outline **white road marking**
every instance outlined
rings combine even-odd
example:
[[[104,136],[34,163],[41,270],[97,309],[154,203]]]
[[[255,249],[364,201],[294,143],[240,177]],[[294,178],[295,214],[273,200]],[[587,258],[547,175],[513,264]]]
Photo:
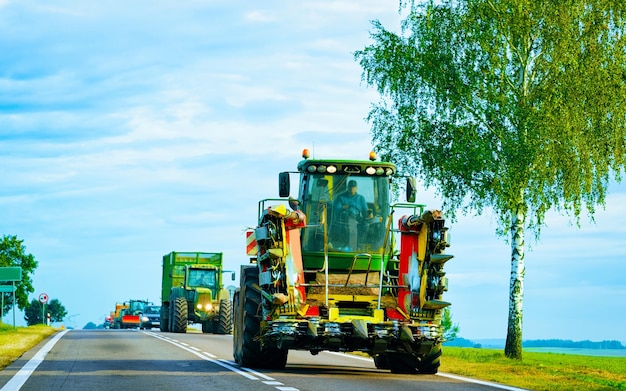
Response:
[[[262,383],[276,386],[275,388],[281,391],[299,391],[298,388],[283,386],[283,383],[276,380],[262,373],[246,367],[236,367],[236,364],[231,361],[220,359],[214,359],[215,355],[207,352],[197,353],[201,350],[185,343],[181,343],[170,338],[156,334],[152,332],[144,332],[144,333],[172,344],[197,356],[205,360],[221,366],[250,380],[259,380],[264,379]]]
[[[511,386],[502,385],[495,383],[474,379],[446,373],[437,373],[438,376],[449,378],[466,382],[483,385],[499,389],[510,391],[528,391],[525,389],[519,388]]]
[[[465,382],[483,385],[498,389],[510,391],[527,391],[527,390],[511,386],[502,385],[486,381],[459,376],[457,375],[439,372],[436,375]],[[343,357],[348,357],[353,359],[372,362],[373,360],[372,358],[368,358],[356,355],[338,352],[333,352],[325,351],[322,353],[329,354],[339,355]]]
[[[51,350],[58,340],[64,336],[69,330],[65,330],[58,333],[37,352],[0,390],[1,391],[18,391],[28,379],[30,376],[45,358],[46,354]]]

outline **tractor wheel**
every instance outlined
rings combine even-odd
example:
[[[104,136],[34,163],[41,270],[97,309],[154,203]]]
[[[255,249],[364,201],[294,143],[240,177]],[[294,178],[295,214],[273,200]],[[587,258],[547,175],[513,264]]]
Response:
[[[173,305],[173,309],[172,324],[171,331],[175,333],[186,333],[186,330],[188,322],[188,305],[186,299],[183,297],[177,297],[174,301]]]
[[[233,300],[233,306],[232,310],[234,327],[233,325],[233,357],[236,363],[241,364],[242,358],[241,348],[242,346],[241,337],[243,332],[241,327],[243,323],[241,315],[240,303],[239,296],[239,289],[234,293]]]
[[[389,367],[392,373],[403,374],[413,374],[417,373],[418,360],[413,354],[404,352],[396,352],[387,354]]]
[[[390,369],[389,360],[387,354],[383,353],[384,354],[379,354],[374,356],[373,358],[375,365],[377,369],[383,369],[387,370]]]
[[[440,342],[432,347],[431,351],[418,363],[417,369],[419,373],[428,374],[436,374],[440,365],[440,360],[442,353],[442,346]]]
[[[241,366],[270,369],[283,369],[286,364],[288,351],[286,350],[270,347],[262,347],[260,340],[258,340],[261,330],[261,319],[260,315],[261,307],[261,293],[254,286],[258,286],[259,278],[259,269],[255,266],[242,269],[245,284],[242,288],[240,300],[243,300],[242,311],[242,333],[239,338],[241,339],[241,354],[238,362]]]
[[[232,330],[232,311],[231,304],[229,299],[224,299],[220,301],[219,313],[216,324],[217,327],[214,328],[216,334],[231,334]]]

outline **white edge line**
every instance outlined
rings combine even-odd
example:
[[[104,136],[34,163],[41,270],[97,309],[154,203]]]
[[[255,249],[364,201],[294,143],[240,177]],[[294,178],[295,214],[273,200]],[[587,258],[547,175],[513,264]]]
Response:
[[[216,360],[206,356],[192,349],[175,342],[151,332],[144,332],[147,334],[163,341],[174,345],[193,354],[202,359],[216,364],[221,366],[229,370],[247,378],[251,380],[259,380],[258,378],[253,376],[248,373],[219,360]],[[5,390],[0,390],[1,391]]]
[[[465,382],[478,384],[509,391],[528,391],[525,389],[511,386],[503,385],[496,383],[469,378],[451,374],[445,373],[437,373],[438,377],[439,376],[445,377]],[[354,359],[372,362],[373,358],[367,358],[356,355],[349,354],[338,352],[325,351],[322,353],[337,355],[344,357],[349,357]]]
[[[1,391],[18,391],[45,358],[46,354],[51,350],[58,340],[66,334],[69,330],[67,329],[58,333],[49,341],[25,364],[0,390]]]
[[[449,378],[466,382],[483,385],[504,390],[513,391],[528,391],[525,389],[511,386],[503,385],[491,382],[474,379],[456,375],[445,373],[437,373],[436,375],[443,377]]]
[[[242,369],[248,372],[252,373],[257,376],[266,380],[270,380],[271,381],[275,380],[275,379],[264,374],[256,371],[250,368],[244,367],[242,367]]]

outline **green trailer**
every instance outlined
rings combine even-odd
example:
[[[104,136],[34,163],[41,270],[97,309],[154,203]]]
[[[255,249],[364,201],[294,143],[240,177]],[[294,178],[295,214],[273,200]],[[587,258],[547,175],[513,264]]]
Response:
[[[222,253],[188,252],[172,252],[163,256],[162,271],[162,300],[160,330],[166,332],[185,333],[188,325],[192,323],[198,323],[202,325],[202,333],[230,334],[232,329],[232,310],[229,291],[223,287],[223,272],[231,273],[234,281],[234,272],[223,271],[223,258]]]

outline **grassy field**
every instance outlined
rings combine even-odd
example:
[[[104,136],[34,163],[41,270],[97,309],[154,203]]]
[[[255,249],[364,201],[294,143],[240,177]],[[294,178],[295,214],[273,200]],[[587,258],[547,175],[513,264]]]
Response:
[[[536,391],[607,390],[626,390],[626,357],[602,357],[547,353],[524,352],[523,361],[516,361],[505,358],[503,352],[498,350],[450,347],[444,347],[440,371]],[[4,368],[46,337],[55,333],[59,330],[44,325],[14,328],[0,323],[0,369]]]
[[[607,357],[585,356],[566,354],[523,352],[523,361],[518,361],[507,359],[501,350],[449,347],[444,347],[440,371],[499,383],[537,391],[583,390],[587,391],[598,390],[626,390],[626,357]]]
[[[20,357],[25,352],[36,345],[45,338],[55,333],[59,330],[49,326],[41,325],[26,327],[19,327],[13,328],[13,326],[0,323],[0,369],[2,369]]]

